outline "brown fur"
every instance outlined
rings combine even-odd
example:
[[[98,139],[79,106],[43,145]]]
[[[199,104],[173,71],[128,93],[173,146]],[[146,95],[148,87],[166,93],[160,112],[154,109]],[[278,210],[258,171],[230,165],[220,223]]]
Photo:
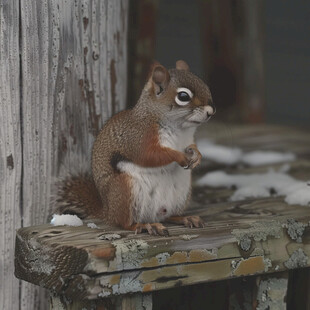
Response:
[[[92,217],[99,218],[110,224],[115,224],[125,228],[136,228],[132,214],[131,177],[119,170],[117,164],[121,161],[127,161],[143,167],[158,167],[167,165],[175,161],[181,166],[193,166],[193,153],[189,154],[161,146],[159,142],[159,130],[161,120],[168,116],[171,110],[181,108],[174,102],[178,87],[185,87],[194,90],[194,98],[187,108],[189,110],[212,102],[210,91],[202,81],[190,72],[187,64],[183,61],[177,61],[177,69],[168,70],[159,64],[155,64],[149,79],[136,106],[131,110],[123,111],[112,117],[104,126],[95,141],[92,154],[92,176],[80,176],[68,178],[60,188],[58,209],[59,213],[75,213],[83,217]],[[155,225],[155,228],[162,229]]]

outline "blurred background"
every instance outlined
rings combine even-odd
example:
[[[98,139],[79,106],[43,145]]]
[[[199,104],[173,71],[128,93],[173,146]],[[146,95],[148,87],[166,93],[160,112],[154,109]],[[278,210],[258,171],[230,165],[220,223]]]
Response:
[[[176,59],[184,59],[190,66],[191,70],[205,81],[210,87],[217,110],[216,119],[228,122],[260,123],[264,122],[308,127],[310,116],[310,41],[309,37],[310,23],[310,1],[287,1],[277,0],[269,1],[265,0],[253,1],[240,0],[222,1],[198,0],[194,1],[182,0],[134,0],[130,2],[129,23],[129,48],[128,93],[129,105],[134,105],[145,82],[150,65],[154,59],[168,67],[174,67]]]

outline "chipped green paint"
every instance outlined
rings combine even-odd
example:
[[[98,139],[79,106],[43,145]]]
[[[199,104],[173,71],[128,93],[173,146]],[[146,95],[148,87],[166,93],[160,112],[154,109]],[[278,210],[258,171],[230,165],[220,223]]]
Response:
[[[256,222],[252,224],[250,228],[244,229],[234,229],[231,234],[234,235],[238,242],[238,243],[243,251],[249,251],[251,247],[253,241],[266,241],[267,237],[280,238],[282,235],[282,227],[280,222],[276,221],[264,221],[260,222]]]

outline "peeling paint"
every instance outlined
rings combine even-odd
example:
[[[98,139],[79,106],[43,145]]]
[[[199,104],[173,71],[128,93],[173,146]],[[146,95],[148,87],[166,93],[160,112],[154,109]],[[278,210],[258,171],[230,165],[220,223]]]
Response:
[[[266,241],[268,237],[280,238],[282,235],[282,227],[279,221],[267,221],[265,222],[257,222],[252,224],[250,228],[246,229],[234,229],[231,234],[234,235],[238,242],[238,243],[243,251],[249,251],[252,244],[252,240],[257,241]]]
[[[106,234],[99,236],[99,239],[102,240],[107,240],[111,241],[112,240],[116,240],[121,238],[121,235],[113,233],[111,234]]]
[[[268,272],[269,268],[273,267],[272,266],[272,261],[268,258],[264,258],[265,272]]]
[[[298,222],[294,219],[288,219],[287,222],[282,225],[282,227],[287,228],[287,232],[290,237],[292,240],[296,240],[296,242],[302,242],[302,236],[306,227],[309,225]]]
[[[167,259],[167,264],[177,264],[184,263],[188,262],[188,256],[187,252],[183,251],[182,252],[180,251],[181,252],[176,252],[171,255],[171,257]]]
[[[264,272],[267,269],[268,272],[269,263],[261,256],[257,256],[259,257],[251,257],[247,259],[233,260],[231,263],[232,271],[232,275],[237,276],[247,275]]]
[[[168,259],[170,256],[170,254],[168,253],[161,253],[157,255],[156,254],[156,258],[159,264],[166,264],[167,257]]]
[[[180,235],[179,237],[184,240],[187,241],[191,240],[195,238],[197,238],[200,236],[198,235],[187,235],[183,234],[185,235]]]
[[[289,269],[294,269],[300,267],[306,267],[308,264],[308,257],[305,253],[300,247],[299,249],[293,252],[289,259],[285,262],[284,263],[285,267]]]
[[[103,259],[107,261],[113,260],[115,257],[115,252],[116,252],[115,248],[107,247],[109,248],[97,248],[91,251],[92,256],[97,257]]]
[[[49,250],[44,250],[44,246],[43,248],[36,240],[30,238],[29,243],[29,252],[27,257],[27,261],[29,265],[29,266],[35,273],[47,275],[51,275],[51,273],[57,268],[51,260],[49,253],[48,255]]]
[[[136,239],[132,239],[130,240],[117,240],[112,242],[116,249],[116,254],[114,260],[110,262],[110,266],[114,264],[117,269],[132,269],[140,267],[140,263],[146,254],[149,246],[144,240]]]
[[[205,249],[201,250],[194,250],[190,251],[189,256],[189,261],[192,262],[197,262],[204,261],[214,259],[218,258],[217,257],[217,251],[216,249],[211,251],[209,251]]]
[[[102,288],[101,292],[99,292],[97,296],[100,297],[108,297],[114,295],[127,294],[125,293],[132,292],[140,292],[143,290],[143,286],[142,282],[138,279],[140,272],[136,271],[138,272],[125,273],[121,275],[115,275],[109,278],[103,278],[100,280],[100,284]]]
[[[141,291],[145,292],[149,292],[153,291],[153,285],[150,283],[147,284],[143,286],[143,290]]]
[[[186,263],[191,262],[199,262],[216,259],[217,257],[217,249],[214,249],[211,251],[204,249],[200,249],[202,250],[192,250],[188,252],[185,251],[175,252],[172,255],[166,252],[158,254],[154,257],[149,258],[151,259],[144,260],[141,264],[142,267],[152,267],[161,265],[178,264]]]

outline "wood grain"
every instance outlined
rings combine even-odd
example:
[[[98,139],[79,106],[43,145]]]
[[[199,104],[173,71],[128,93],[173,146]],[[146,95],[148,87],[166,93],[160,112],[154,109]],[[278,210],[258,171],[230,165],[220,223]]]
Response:
[[[20,194],[22,167],[22,154],[20,116],[20,64],[19,55],[20,51],[19,46],[19,1],[14,0],[10,1],[5,1],[1,0],[0,3],[0,115],[0,237],[0,308],[5,310],[14,309],[19,309],[19,281],[14,276],[14,251],[15,233],[16,229],[20,227],[22,220],[20,210],[20,206],[21,198]]]
[[[23,217],[25,226],[44,223],[50,211],[51,187],[56,178],[65,174],[89,167],[91,148],[95,137],[105,120],[115,112],[125,107],[126,81],[126,57],[127,1],[88,1],[84,0],[74,1],[21,1],[22,39],[22,81],[23,145]],[[41,296],[45,293],[36,293],[37,289],[23,282],[21,291],[22,307],[29,309],[46,308],[46,299],[42,296],[35,302],[31,296]]]
[[[48,224],[20,229],[18,233],[16,263],[17,276],[25,280],[56,290],[57,294],[63,294],[73,299],[80,298],[93,300],[98,298],[115,296],[129,293],[148,292],[175,287],[252,275],[275,273],[292,269],[310,266],[310,211],[309,206],[289,205],[284,202],[283,197],[272,197],[231,202],[228,200],[233,190],[220,188],[194,187],[193,198],[188,214],[200,215],[208,225],[202,229],[192,229],[167,224],[170,237],[158,237],[145,234],[138,235],[96,222],[100,229],[91,229],[85,225],[80,227],[52,226]],[[272,149],[273,143],[278,151],[294,151],[298,158],[291,165],[289,172],[297,179],[306,180],[310,178],[310,163],[307,155],[309,151],[309,137],[306,133],[286,128],[267,126],[234,126],[232,129],[236,138],[236,145],[248,150],[263,149]],[[229,167],[207,162],[201,169],[205,172],[219,169],[234,173],[251,173],[265,171],[278,165],[265,165],[260,167],[234,166]],[[41,265],[53,269],[52,275],[41,269],[34,268],[32,259],[38,256],[45,258]],[[229,143],[229,139],[218,130],[216,142]],[[77,296],[75,289],[78,285],[80,289]],[[34,244],[38,254],[34,255]],[[62,257],[66,258],[64,263]]]
[[[85,168],[90,164],[90,152],[94,138],[107,118],[126,106],[127,45],[127,26],[128,0],[114,1],[85,0],[67,1],[54,0],[33,1],[19,0],[6,1],[0,0],[0,9],[0,178],[1,182],[0,193],[0,249],[0,278],[7,281],[0,283],[0,309],[47,309],[46,294],[34,286],[24,282],[20,286],[13,274],[14,235],[17,228],[46,222],[50,209],[50,203],[53,183],[59,176]]]

